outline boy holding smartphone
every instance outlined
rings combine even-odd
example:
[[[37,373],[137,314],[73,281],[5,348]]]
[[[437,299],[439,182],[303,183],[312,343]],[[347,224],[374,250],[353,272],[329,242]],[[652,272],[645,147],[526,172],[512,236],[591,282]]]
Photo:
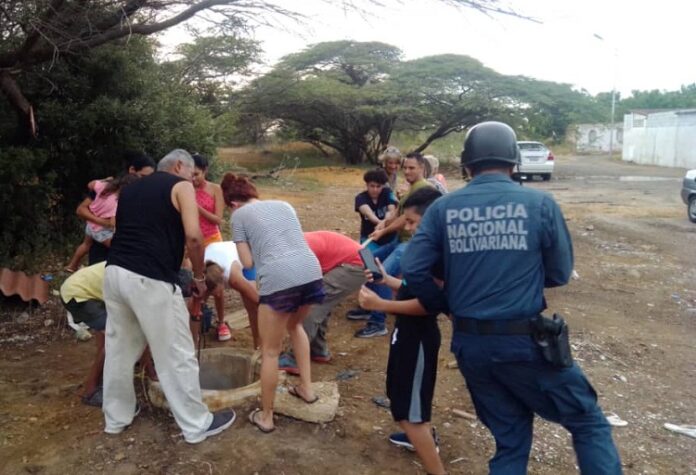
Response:
[[[397,291],[396,300],[385,300],[364,286],[360,290],[359,301],[362,308],[396,314],[396,321],[391,340],[387,371],[387,395],[391,402],[390,409],[395,420],[405,432],[392,434],[389,439],[394,444],[415,450],[421,459],[427,473],[437,475],[446,473],[439,455],[435,434],[430,424],[432,403],[436,379],[440,336],[436,315],[429,315],[412,294],[406,282],[387,274],[380,262],[375,261],[382,278],[380,282]],[[442,195],[432,187],[425,187],[413,192],[404,203],[405,230],[415,233],[421,218],[430,204]],[[374,281],[373,273],[366,269],[367,280]]]

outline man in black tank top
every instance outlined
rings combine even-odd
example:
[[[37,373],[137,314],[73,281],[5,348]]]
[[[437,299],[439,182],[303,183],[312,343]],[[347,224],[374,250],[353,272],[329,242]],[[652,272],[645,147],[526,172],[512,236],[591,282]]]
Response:
[[[115,233],[107,261],[104,286],[104,299],[107,307],[106,350],[104,373],[103,410],[106,422],[105,433],[118,434],[133,421],[137,407],[133,381],[133,368],[145,347],[149,345],[162,388],[172,412],[188,443],[198,443],[226,429],[234,422],[235,412],[230,410],[211,414],[202,400],[199,379],[199,371],[188,321],[189,317],[177,279],[186,246],[193,265],[194,277],[194,291],[201,295],[204,291],[202,234],[199,227],[197,203],[191,181],[194,163],[188,152],[178,149],[166,155],[158,165],[158,171],[124,189],[119,198]]]

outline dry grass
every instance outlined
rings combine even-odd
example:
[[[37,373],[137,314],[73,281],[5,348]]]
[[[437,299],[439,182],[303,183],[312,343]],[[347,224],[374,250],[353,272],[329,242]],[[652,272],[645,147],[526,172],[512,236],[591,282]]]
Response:
[[[302,142],[292,142],[283,144],[272,144],[265,146],[256,146],[228,147],[218,149],[218,160],[222,169],[242,169],[250,171],[257,171],[270,169],[276,167],[284,162],[287,168],[300,168],[327,165],[337,165],[342,163],[341,158],[335,154],[325,157],[314,147]]]

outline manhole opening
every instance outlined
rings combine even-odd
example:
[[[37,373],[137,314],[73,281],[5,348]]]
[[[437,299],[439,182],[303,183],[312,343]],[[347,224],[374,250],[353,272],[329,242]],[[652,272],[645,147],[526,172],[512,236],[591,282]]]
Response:
[[[257,378],[251,368],[251,357],[243,355],[201,352],[201,358],[199,364],[199,376],[201,389],[216,390],[227,390],[240,388],[248,385],[254,382]]]

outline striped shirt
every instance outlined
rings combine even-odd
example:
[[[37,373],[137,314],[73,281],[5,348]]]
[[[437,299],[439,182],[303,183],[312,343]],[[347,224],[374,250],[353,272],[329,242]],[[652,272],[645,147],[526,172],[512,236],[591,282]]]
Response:
[[[322,272],[318,261],[305,241],[300,224],[294,209],[286,201],[266,200],[246,204],[234,212],[232,218],[232,230],[234,242],[245,242],[249,244],[256,269],[260,295],[267,295],[322,279]]]

